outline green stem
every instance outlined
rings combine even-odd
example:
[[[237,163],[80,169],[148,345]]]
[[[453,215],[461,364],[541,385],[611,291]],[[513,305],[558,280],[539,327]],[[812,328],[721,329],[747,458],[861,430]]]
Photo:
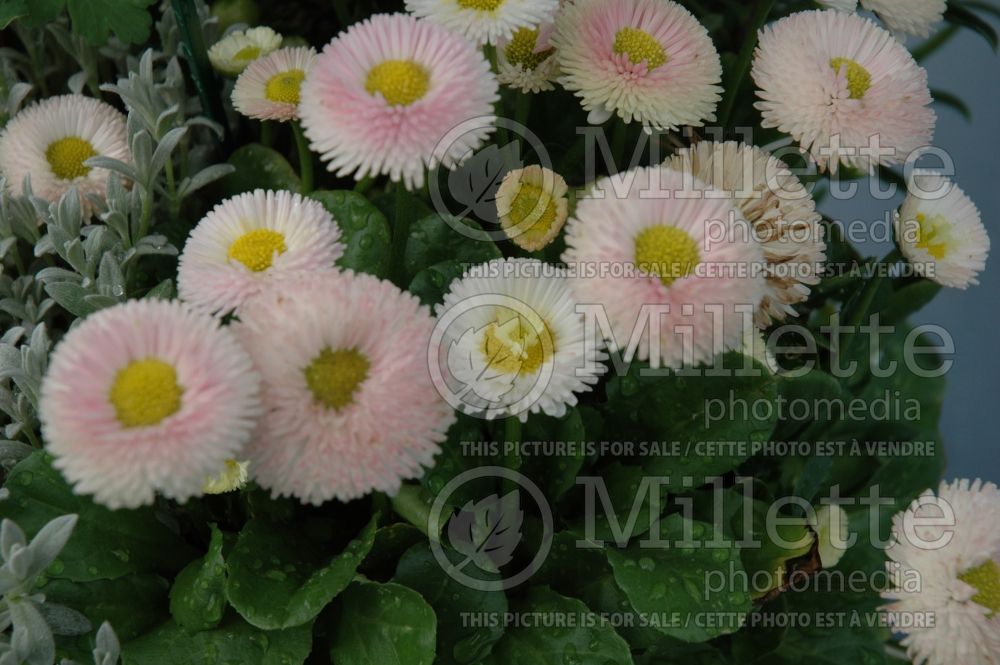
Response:
[[[437,541],[439,534],[429,534],[430,514],[431,507],[425,498],[423,490],[419,485],[411,484],[403,484],[395,496],[391,497],[390,501],[393,509],[397,514],[430,538]]]
[[[165,166],[165,170],[168,194],[169,202],[169,216],[171,221],[176,221],[179,216],[180,203],[177,196],[176,184],[173,164],[171,159],[167,159]]]
[[[374,179],[372,175],[367,175],[360,179],[356,184],[352,190],[360,194],[366,194],[370,190],[374,183]]]
[[[43,447],[39,439],[34,432],[31,427],[24,427],[22,430],[32,446],[39,449],[43,448]]]
[[[410,229],[411,215],[406,189],[402,182],[397,182],[395,186],[395,216],[392,239],[391,256],[391,270],[396,284],[401,286],[405,276],[404,258]]]
[[[960,27],[954,24],[950,24],[935,34],[912,50],[912,54],[915,60],[919,62],[935,52],[957,34]]]
[[[522,437],[522,424],[517,416],[508,416],[504,421],[504,434],[505,450],[519,450]],[[518,453],[513,453],[504,457],[503,466],[511,469],[515,469],[517,465]],[[510,479],[505,478],[501,483],[505,494],[518,489],[517,483]]]
[[[720,127],[726,127],[731,117],[740,89],[748,71],[757,43],[759,31],[763,26],[775,4],[776,0],[757,0],[755,10],[750,23],[750,31],[743,41],[743,45],[725,86],[726,90],[719,112],[719,123]]]
[[[299,161],[302,194],[308,194],[312,192],[314,179],[313,172],[313,163],[312,154],[301,126],[298,122],[292,122],[292,129],[295,140]]]
[[[196,89],[205,111],[209,118],[226,128],[227,121],[220,94],[222,87],[219,83],[208,57],[200,20],[194,0],[171,0],[172,6],[181,38],[181,43],[191,69],[192,76]]]
[[[266,121],[262,121],[260,125],[260,143],[267,147],[271,147],[274,140],[274,123]]]
[[[515,117],[515,121],[522,126],[527,126],[532,104],[533,95],[519,93],[516,98]]]

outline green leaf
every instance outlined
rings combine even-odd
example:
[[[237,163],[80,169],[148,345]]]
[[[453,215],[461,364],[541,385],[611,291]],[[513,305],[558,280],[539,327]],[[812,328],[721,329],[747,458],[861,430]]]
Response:
[[[16,19],[27,16],[29,12],[26,0],[0,0],[0,29],[4,29],[12,22]]]
[[[513,605],[512,611],[519,615],[536,614],[540,616],[558,615],[566,620],[567,627],[541,625],[511,628],[494,647],[491,657],[485,660],[485,665],[505,665],[527,663],[534,665],[562,665],[566,663],[585,663],[627,665],[633,663],[628,643],[609,626],[603,625],[600,618],[592,612],[580,601],[563,596],[546,587],[534,587]]]
[[[336,262],[340,268],[372,274],[384,279],[389,275],[391,237],[388,222],[382,213],[362,195],[352,191],[341,190],[337,191],[314,191],[310,197],[320,202],[331,214],[342,231],[342,240],[346,246],[345,254]]]
[[[229,157],[228,162],[236,171],[220,180],[225,196],[229,197],[258,189],[300,191],[300,180],[295,170],[283,155],[268,147],[258,144],[247,144],[238,149]]]
[[[371,578],[384,579],[391,577],[402,554],[416,544],[426,540],[426,536],[417,528],[407,522],[397,522],[377,529],[372,548],[358,569],[359,573]]]
[[[520,472],[533,480],[539,486],[550,501],[555,502],[576,485],[577,476],[585,461],[584,448],[587,436],[582,415],[578,408],[570,408],[562,418],[556,418],[542,414],[531,414],[524,425],[522,433],[522,441],[531,442],[556,442],[566,447],[563,454],[545,454],[545,450],[525,457]]]
[[[596,514],[592,516],[583,515],[569,523],[572,529],[579,534],[593,537],[601,541],[619,542],[622,546],[631,539],[647,533],[653,523],[667,505],[665,484],[643,486],[643,480],[650,476],[642,467],[625,465],[615,460],[593,475],[600,475],[612,507],[610,513],[598,493],[595,499]],[[659,492],[659,512],[655,512],[651,499],[654,492]],[[586,533],[587,524],[592,518],[593,534]],[[628,522],[634,512],[635,524],[629,530]],[[617,521],[617,526],[612,526],[612,517]],[[598,491],[587,488],[587,492]]]
[[[948,4],[945,14],[945,20],[956,25],[967,28],[977,33],[985,39],[995,53],[1000,43],[996,30],[985,20],[974,13],[970,10],[954,2]]]
[[[236,544],[227,561],[229,573],[226,591],[231,604],[251,625],[268,630],[298,626],[310,621],[351,582],[359,565],[373,545],[376,523],[374,517],[355,540],[351,541],[342,553],[330,558],[317,546],[312,546],[293,528],[256,519],[249,521],[240,533]]]
[[[450,260],[466,267],[483,263],[501,257],[502,254],[494,242],[470,238],[457,231],[456,227],[464,226],[475,232],[482,233],[482,229],[476,222],[467,219],[447,218],[437,215],[432,215],[416,221],[411,226],[404,258],[406,281],[412,281],[419,272],[431,266]]]
[[[28,27],[37,28],[42,27],[46,24],[56,19],[65,6],[66,0],[30,0],[30,2],[25,0],[28,12],[24,22]]]
[[[727,589],[718,592],[708,584],[711,573],[718,572],[729,578],[744,572],[738,550],[733,542],[726,546],[707,546],[714,533],[710,525],[685,519],[678,514],[673,514],[660,522],[660,537],[672,544],[670,548],[643,548],[637,543],[626,549],[607,549],[607,555],[614,571],[615,579],[637,611],[648,616],[675,616],[679,620],[663,622],[658,628],[665,635],[688,642],[703,642],[723,634],[734,632],[739,628],[738,615],[750,611],[751,601],[745,590]],[[696,540],[701,547],[680,546],[676,543],[686,538]],[[725,617],[726,621],[717,623],[702,621],[707,616]]]
[[[814,665],[883,665],[886,661],[883,636],[875,630],[845,627],[821,627],[801,628],[789,631],[780,647],[767,657],[767,664],[772,665],[799,665],[804,662]]]
[[[167,619],[166,603],[169,586],[168,581],[158,575],[144,574],[131,574],[111,580],[96,580],[88,582],[77,582],[61,579],[51,580],[38,590],[46,596],[46,601],[70,607],[84,614],[91,622],[95,630],[105,621],[111,622],[120,640],[130,640],[147,631]]]
[[[138,639],[123,646],[123,665],[205,665],[209,663],[230,663],[242,665],[301,665],[310,654],[312,643],[312,628],[310,624],[279,631],[262,631],[248,624],[231,611],[220,626],[212,631],[189,632],[171,620]]]
[[[462,277],[464,273],[464,266],[456,260],[447,260],[431,266],[418,272],[406,289],[418,297],[422,304],[433,306],[441,303],[452,282]]]
[[[966,102],[956,95],[940,90],[932,90],[931,93],[935,103],[951,108],[961,114],[967,122],[972,122],[972,112]]]
[[[919,279],[895,291],[892,296],[891,301],[884,314],[883,320],[887,324],[891,324],[901,322],[927,305],[938,295],[942,289],[941,285],[927,279]]]
[[[10,497],[0,503],[0,517],[14,520],[29,536],[34,534],[53,518],[72,513],[78,514],[80,518],[70,539],[58,558],[46,572],[49,577],[83,582],[100,579],[111,579],[137,572],[177,572],[195,553],[160,522],[151,508],[112,511],[94,503],[87,497],[77,495],[51,465],[51,457],[39,451],[18,464],[9,474],[4,487],[10,491]]]
[[[66,0],[74,32],[86,38],[91,44],[102,45],[107,41],[109,32],[113,32],[120,40],[127,44],[142,44],[148,39],[152,21],[147,7],[154,4],[157,0]]]
[[[398,584],[381,584],[366,582],[355,582],[341,595],[339,613],[335,620],[331,640],[331,655],[333,662],[354,665],[430,665],[434,662],[437,621],[434,611],[418,592]]]
[[[427,543],[421,543],[408,550],[400,560],[393,581],[412,588],[419,592],[434,610],[438,619],[437,648],[437,664],[442,665],[463,665],[480,661],[489,654],[493,645],[504,633],[501,624],[467,625],[467,617],[479,614],[501,616],[507,612],[508,606],[505,594],[501,591],[481,591],[468,587],[446,574]],[[449,548],[443,548],[446,555],[456,566],[463,558]],[[484,575],[483,579],[500,579],[498,574]]]
[[[193,561],[185,567],[177,577],[170,592],[170,610],[175,622],[190,630],[197,631],[213,628],[222,620],[226,604],[225,586],[226,582],[225,562],[223,558],[223,533],[214,525],[210,525],[211,537],[208,551],[202,559]]]

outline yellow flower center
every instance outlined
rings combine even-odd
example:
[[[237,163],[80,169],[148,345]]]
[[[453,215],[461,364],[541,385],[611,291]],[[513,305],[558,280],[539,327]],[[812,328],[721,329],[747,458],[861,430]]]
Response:
[[[862,99],[871,86],[872,80],[871,74],[861,65],[857,62],[844,57],[835,57],[830,60],[830,65],[835,71],[840,72],[845,66],[849,92],[851,99]]]
[[[936,215],[930,218],[922,213],[918,213],[915,218],[919,225],[916,247],[923,249],[936,259],[940,260],[944,258],[948,249],[948,245],[951,240],[950,233],[951,227],[946,218],[941,215]]]
[[[283,254],[287,249],[283,233],[268,229],[258,229],[245,233],[228,248],[228,258],[237,260],[253,272],[261,272],[271,267],[275,255]]]
[[[557,208],[556,203],[550,194],[537,185],[522,183],[512,202],[509,214],[511,226],[517,227],[523,236],[526,244],[536,244],[542,241],[551,230],[557,218]]]
[[[528,375],[537,373],[541,367],[555,352],[554,335],[546,323],[540,319],[530,321],[518,314],[502,322],[498,313],[497,321],[489,325],[486,329],[480,350],[489,368],[504,374]]]
[[[685,277],[692,273],[701,259],[696,241],[684,230],[672,226],[657,225],[644,229],[635,239],[635,264],[645,273],[659,277],[664,286],[670,286],[676,279]]]
[[[232,58],[234,61],[243,62],[249,62],[257,59],[261,53],[261,47],[251,45],[244,47],[235,53]]]
[[[959,576],[962,581],[975,588],[978,593],[972,598],[973,602],[987,608],[991,611],[991,616],[1000,611],[1000,567],[995,560],[990,560],[985,563],[969,570]]]
[[[298,105],[300,100],[299,96],[301,84],[304,78],[305,74],[303,70],[295,69],[288,71],[279,73],[270,78],[267,83],[265,89],[265,95],[268,100],[272,101]]]
[[[554,52],[552,48],[539,52],[535,52],[539,33],[539,29],[519,28],[514,34],[510,42],[506,45],[504,53],[509,62],[526,70],[534,70]]]
[[[504,0],[457,0],[457,4],[464,9],[472,9],[485,12],[492,12],[499,8],[504,2]]]
[[[668,59],[667,55],[663,47],[654,37],[642,30],[626,26],[617,32],[613,48],[615,54],[627,54],[632,63],[637,64],[647,62],[648,71],[652,71],[666,63]]]
[[[183,390],[177,382],[177,376],[174,367],[158,359],[150,358],[142,360],[134,361],[118,372],[109,394],[109,400],[115,409],[117,418],[125,428],[146,427],[156,425],[180,409]]]
[[[329,409],[338,410],[352,403],[356,391],[367,377],[370,365],[368,358],[355,349],[343,349],[335,351],[327,347],[303,370],[307,384],[316,402]]]
[[[89,141],[75,136],[70,136],[52,142],[47,148],[45,155],[52,171],[58,178],[65,180],[71,180],[88,174],[91,169],[83,164],[84,161],[98,154]]]
[[[407,106],[423,98],[428,92],[430,85],[430,74],[422,65],[410,60],[387,60],[375,66],[369,71],[365,87],[368,93],[374,95],[379,92],[391,106]]]

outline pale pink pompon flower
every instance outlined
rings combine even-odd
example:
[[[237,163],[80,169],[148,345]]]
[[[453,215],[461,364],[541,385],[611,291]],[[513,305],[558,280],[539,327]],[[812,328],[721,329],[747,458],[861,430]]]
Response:
[[[300,117],[311,146],[338,176],[353,174],[357,179],[388,174],[393,181],[403,181],[408,189],[419,188],[425,181],[425,170],[440,164],[452,169],[481,145],[494,130],[495,120],[493,105],[498,98],[498,82],[484,56],[469,42],[441,25],[402,14],[381,14],[354,25],[333,40],[317,58],[301,89]]]
[[[908,50],[888,32],[867,18],[830,9],[796,13],[762,29],[752,69],[764,125],[789,134],[810,152],[820,168],[835,171],[840,163],[871,171],[877,165],[889,165],[903,162],[915,151],[931,143],[936,117],[932,109],[926,71],[917,64]]]
[[[227,460],[239,457],[259,414],[258,377],[246,352],[227,329],[221,328],[217,320],[175,301],[135,300],[94,313],[67,334],[55,350],[41,390],[40,416],[47,450],[55,456],[55,465],[80,494],[92,494],[97,502],[112,508],[129,508],[152,503],[156,493],[180,501],[202,494],[205,480],[225,466]]]
[[[699,181],[693,188],[691,176],[663,167],[638,169],[600,180],[580,203],[565,228],[567,249],[562,258],[572,273],[575,300],[583,305],[595,305],[605,314],[613,336],[608,345],[655,367],[676,368],[710,362],[718,353],[741,348],[746,330],[753,328],[753,317],[765,293],[765,262],[763,250],[733,202],[718,191],[712,196],[693,196],[691,192],[713,190]]]
[[[687,9],[670,0],[579,0],[567,5],[558,13],[552,41],[562,73],[561,83],[580,98],[584,109],[591,113],[591,122],[601,122],[616,114],[626,122],[636,121],[655,128],[674,128],[685,125],[698,126],[715,119],[715,109],[722,92],[720,58],[707,31]]]
[[[364,274],[330,271],[278,279],[245,305],[236,331],[262,375],[263,419],[245,455],[256,481],[276,495],[293,496],[305,503],[319,504],[330,499],[351,500],[373,491],[396,492],[402,480],[421,476],[422,467],[430,466],[455,416],[433,385],[427,363],[427,348],[435,323],[429,309],[392,284]]]

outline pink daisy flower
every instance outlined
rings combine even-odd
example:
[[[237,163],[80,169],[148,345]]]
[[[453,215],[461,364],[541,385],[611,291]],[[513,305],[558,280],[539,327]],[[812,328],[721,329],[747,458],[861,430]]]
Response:
[[[406,0],[406,9],[417,16],[438,23],[478,44],[495,44],[501,39],[509,39],[514,31],[521,28],[536,28],[539,24],[549,21],[559,6],[559,0]]]
[[[574,275],[574,290],[578,303],[602,305],[614,336],[609,347],[623,349],[626,361],[636,357],[655,367],[677,368],[711,361],[721,351],[739,349],[765,292],[763,251],[732,202],[720,194],[714,198],[692,196],[691,177],[663,167],[638,169],[599,181],[588,197],[580,201],[565,230],[567,249],[562,258]],[[695,188],[708,191],[708,186],[697,182]]]
[[[476,150],[495,129],[493,105],[498,98],[498,82],[484,56],[469,42],[440,25],[402,14],[376,15],[353,26],[329,43],[318,57],[302,88],[300,110],[301,120],[312,147],[339,177],[353,173],[357,179],[385,174],[413,189],[423,185],[426,169],[441,164],[450,169]]]
[[[246,453],[257,481],[275,495],[294,496],[307,503],[318,504],[331,499],[352,500],[372,491],[396,492],[402,480],[420,476],[423,466],[430,466],[455,416],[433,386],[427,364],[427,348],[435,322],[428,308],[420,305],[415,297],[369,275],[328,271],[279,279],[244,306],[236,330],[261,373],[264,418]]]
[[[300,96],[300,87],[316,56],[315,50],[307,47],[281,49],[252,61],[237,79],[232,95],[233,107],[240,113],[248,117],[261,120],[273,120],[281,122],[297,119]]]
[[[236,310],[275,276],[292,272],[331,269],[344,252],[340,229],[323,206],[316,201],[290,192],[256,190],[225,200],[214,208],[191,232],[179,261],[178,288],[180,297],[199,309],[222,315]]]
[[[253,429],[259,408],[258,379],[249,357],[228,330],[220,328],[218,320],[191,310],[177,301],[137,300],[96,312],[68,333],[54,352],[41,391],[40,414],[47,450],[56,457],[54,464],[80,494],[93,494],[95,501],[112,508],[130,508],[151,503],[156,492],[179,502],[202,494],[206,477],[217,473],[229,459],[239,456]]]
[[[929,106],[932,101],[927,85],[926,71],[918,66],[907,49],[871,20],[834,10],[799,12],[762,29],[752,71],[761,101],[755,105],[763,114],[763,127],[775,127],[793,137],[809,151],[821,169],[836,170],[840,162],[866,170],[903,161],[914,151],[931,143],[936,116]],[[877,138],[879,155],[870,149]]]
[[[915,622],[911,620],[898,627],[900,632],[908,633],[901,642],[912,662],[927,665],[950,665],[954,663],[1000,665],[1000,534],[994,526],[1000,521],[1000,491],[995,484],[979,481],[957,480],[950,484],[942,482],[936,495],[930,489],[893,518],[893,543],[888,550],[888,570],[893,581],[892,588],[881,595],[892,603],[883,606],[891,626],[899,620],[920,617],[934,621]],[[936,526],[918,525],[917,518],[940,523]]]
[[[579,0],[566,6],[558,13],[552,41],[562,73],[561,83],[581,98],[583,108],[591,113],[591,122],[602,122],[615,113],[626,122],[636,121],[659,128],[675,128],[682,125],[699,126],[715,118],[715,108],[721,95],[721,62],[707,31],[686,8],[669,0]]]

